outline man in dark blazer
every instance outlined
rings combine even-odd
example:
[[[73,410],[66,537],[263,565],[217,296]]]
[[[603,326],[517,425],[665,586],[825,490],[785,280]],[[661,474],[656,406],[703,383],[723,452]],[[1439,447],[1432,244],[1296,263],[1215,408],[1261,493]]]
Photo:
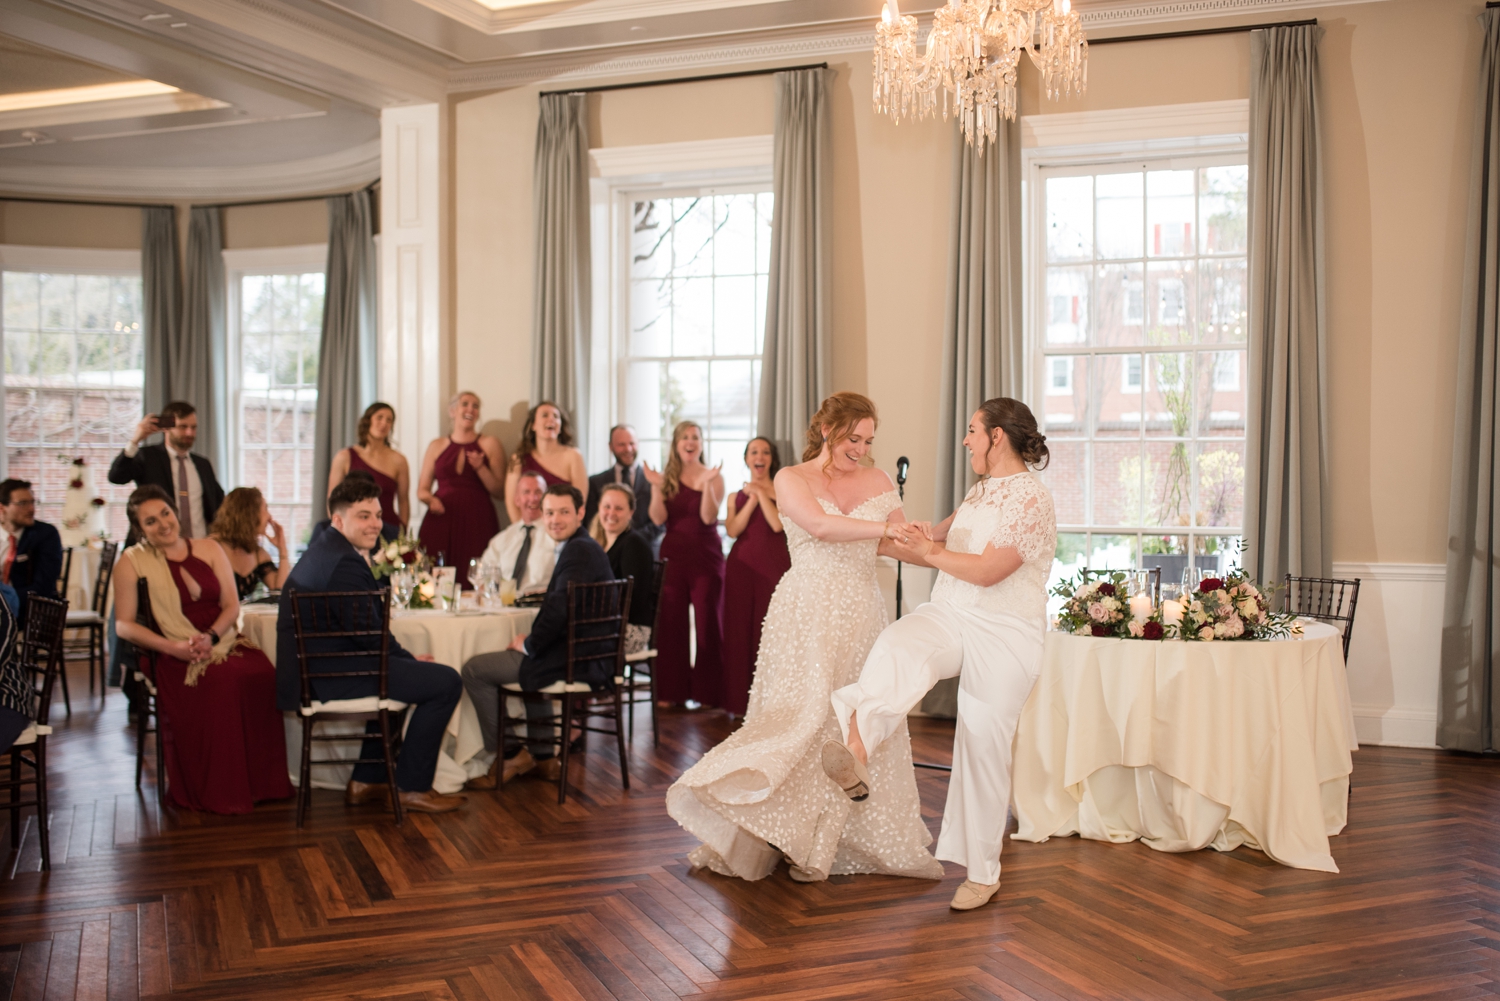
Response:
[[[591,524],[597,512],[601,494],[605,486],[617,483],[629,486],[635,492],[637,501],[631,526],[652,545],[653,554],[658,552],[664,527],[656,525],[650,518],[651,487],[638,456],[638,443],[633,427],[621,424],[611,429],[609,443],[614,462],[610,469],[589,477],[589,490],[583,523],[585,527]]]
[[[26,598],[34,594],[52,598],[67,598],[57,593],[63,558],[63,548],[58,530],[51,524],[37,520],[35,516],[35,501],[30,482],[17,479],[0,480],[0,528],[4,534],[0,541],[0,582],[8,584],[18,593],[24,618]]]
[[[134,482],[138,487],[150,484],[161,487],[171,496],[178,511],[182,534],[189,538],[207,538],[215,515],[224,498],[224,492],[208,459],[192,453],[198,427],[198,417],[192,404],[175,400],[163,407],[160,415],[147,414],[137,426],[131,442],[112,462],[108,475],[109,482],[122,485]],[[141,442],[160,430],[164,436],[162,443],[142,447]],[[133,530],[126,544],[132,544],[136,539]]]
[[[284,711],[297,711],[302,693],[292,607],[297,592],[370,591],[372,603],[383,585],[374,578],[367,555],[381,534],[380,488],[372,480],[350,477],[338,485],[327,499],[332,525],[309,545],[282,589],[277,626],[277,687],[279,707]],[[459,808],[465,797],[440,795],[431,789],[443,737],[463,690],[458,674],[448,666],[433,663],[431,656],[414,657],[391,636],[388,640],[388,696],[413,707],[396,766],[396,783],[404,810],[437,814]],[[376,678],[313,678],[313,698],[324,701],[371,697],[379,693]],[[346,791],[346,802],[385,801],[385,767],[378,762],[357,765]],[[375,638],[310,637],[307,641],[308,654],[378,648]],[[368,658],[311,659],[310,674],[374,669],[378,659]],[[366,740],[360,757],[379,759],[383,753],[380,739]],[[378,733],[378,725],[372,722],[366,732]],[[354,628],[353,608],[345,612]]]
[[[567,655],[568,583],[597,583],[615,579],[605,553],[582,525],[582,493],[570,484],[554,484],[548,488],[543,499],[543,522],[556,547],[553,575],[529,635],[516,637],[508,650],[478,655],[463,665],[462,678],[480,722],[486,751],[497,754],[488,775],[470,780],[467,789],[489,790],[535,768],[545,779],[556,780],[560,769],[549,740],[553,729],[549,722],[529,726],[530,748],[506,748],[509,758],[500,752],[499,716],[503,685],[519,682],[523,690],[537,691],[565,678]],[[600,688],[611,684],[613,662],[575,663],[574,681]],[[528,716],[541,719],[551,718],[547,703],[527,703]]]

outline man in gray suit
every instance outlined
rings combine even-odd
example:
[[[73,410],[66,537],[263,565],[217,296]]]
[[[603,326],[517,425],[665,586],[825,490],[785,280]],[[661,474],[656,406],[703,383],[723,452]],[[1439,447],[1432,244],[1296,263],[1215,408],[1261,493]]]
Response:
[[[632,528],[652,545],[653,554],[657,553],[664,528],[655,524],[650,517],[651,487],[638,456],[638,440],[631,425],[620,424],[611,429],[609,443],[614,462],[610,469],[590,477],[584,522],[585,527],[591,525],[598,508],[600,496],[605,486],[612,484],[623,484],[632,488],[637,498]]]

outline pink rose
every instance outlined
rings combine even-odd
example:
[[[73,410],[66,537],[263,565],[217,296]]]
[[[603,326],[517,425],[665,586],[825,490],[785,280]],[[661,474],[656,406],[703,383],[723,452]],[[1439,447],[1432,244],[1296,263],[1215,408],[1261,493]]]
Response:
[[[1097,622],[1103,623],[1107,621],[1110,614],[1108,610],[1101,602],[1095,601],[1089,605],[1089,612],[1090,618]]]
[[[1131,637],[1142,638],[1144,634],[1143,624],[1140,620],[1131,620],[1128,626]]]
[[[1209,625],[1203,625],[1198,631],[1198,636],[1200,640],[1209,641],[1214,639],[1214,627]]]

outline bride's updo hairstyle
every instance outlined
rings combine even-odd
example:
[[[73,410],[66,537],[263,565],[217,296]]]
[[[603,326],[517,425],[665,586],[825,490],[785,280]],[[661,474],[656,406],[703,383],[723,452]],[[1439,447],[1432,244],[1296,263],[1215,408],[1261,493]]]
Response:
[[[863,395],[852,392],[837,392],[824,399],[810,421],[802,461],[809,462],[820,453],[825,441],[837,441],[848,436],[861,420],[869,419],[878,426],[879,420],[874,403]],[[829,428],[826,439],[822,429],[825,425]]]
[[[1011,398],[995,398],[986,401],[977,409],[988,433],[992,433],[997,428],[1003,430],[1009,443],[1028,467],[1036,469],[1046,468],[1050,455],[1045,435],[1040,433],[1037,422],[1030,408],[1022,402]]]

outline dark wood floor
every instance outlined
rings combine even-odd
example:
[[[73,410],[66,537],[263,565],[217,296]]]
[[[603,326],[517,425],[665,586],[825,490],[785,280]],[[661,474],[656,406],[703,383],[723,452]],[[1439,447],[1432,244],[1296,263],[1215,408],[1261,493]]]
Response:
[[[296,832],[290,803],[267,805],[250,817],[222,818],[160,808],[154,788],[135,794],[124,703],[117,691],[101,707],[82,694],[53,739],[53,871],[40,874],[34,822],[0,874],[0,995],[20,999],[216,998],[657,999],[699,994],[729,999],[1066,998],[1384,999],[1493,997],[1500,982],[1500,762],[1410,750],[1370,748],[1358,753],[1349,830],[1333,844],[1341,875],[1289,870],[1250,850],[1167,855],[1146,848],[1061,839],[1044,844],[1006,843],[1003,887],[994,905],[958,915],[945,906],[962,875],[953,865],[942,884],[882,877],[845,877],[799,886],[781,872],[755,885],[688,870],[684,857],[693,842],[666,817],[661,798],[672,777],[729,730],[722,714],[667,715],[660,752],[638,736],[629,794],[620,792],[612,750],[591,750],[583,793],[559,809],[551,787],[534,780],[475,797],[461,814],[413,817],[399,830],[376,808],[346,809],[337,793],[318,793],[308,829]],[[951,726],[920,720],[913,727],[919,757],[946,761]],[[946,779],[941,773],[919,772],[925,812],[936,828]]]

